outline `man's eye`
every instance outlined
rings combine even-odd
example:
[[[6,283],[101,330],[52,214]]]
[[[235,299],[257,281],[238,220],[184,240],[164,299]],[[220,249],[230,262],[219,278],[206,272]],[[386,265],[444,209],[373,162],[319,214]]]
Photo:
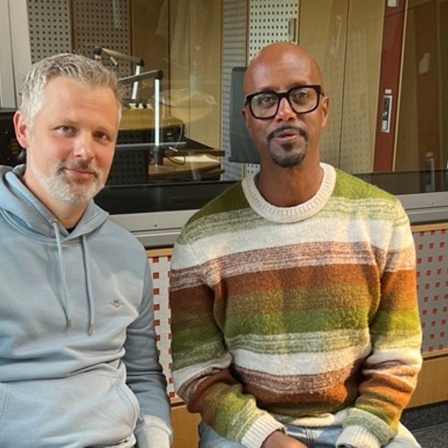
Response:
[[[258,106],[265,107],[269,107],[275,105],[277,101],[277,96],[272,94],[261,94],[254,98],[255,100],[255,104]]]
[[[68,133],[72,131],[73,130],[70,126],[62,125],[57,128],[59,132],[64,133]]]
[[[94,135],[95,138],[101,140],[110,140],[110,139],[109,135],[103,132],[96,132]]]
[[[298,104],[302,104],[308,101],[309,101],[312,96],[310,91],[307,89],[300,89],[294,91],[290,93],[290,98],[293,102]]]

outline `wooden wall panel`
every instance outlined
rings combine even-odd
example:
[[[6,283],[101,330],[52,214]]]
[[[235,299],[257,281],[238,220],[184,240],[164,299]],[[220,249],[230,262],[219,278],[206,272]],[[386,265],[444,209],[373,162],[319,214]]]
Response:
[[[401,0],[397,2],[397,6],[390,7],[386,1],[382,46],[381,68],[376,129],[376,138],[374,164],[374,171],[392,171],[394,159],[397,112],[400,78],[403,41],[403,33],[405,20],[406,0]],[[390,107],[385,107],[385,103],[389,97]],[[388,116],[388,126],[385,125],[386,113]]]
[[[329,120],[326,128],[322,134],[320,147],[322,160],[335,166],[340,166],[340,145],[343,109],[343,96],[345,69],[346,35],[348,16],[349,0],[301,0],[299,4],[299,43],[314,57],[321,67],[324,79],[325,94],[330,97]]]
[[[200,417],[199,414],[193,414],[189,413],[185,405],[181,404],[172,406],[172,410],[171,414],[172,418],[172,424],[174,431],[174,440],[172,448],[198,448],[198,432],[197,427],[200,421]]]
[[[416,170],[419,164],[419,153],[418,124],[419,118],[417,90],[417,73],[416,69],[417,65],[416,42],[418,38],[415,31],[415,22],[417,19],[415,15],[415,10],[412,9],[407,11],[405,46],[404,50],[405,54],[403,61],[400,100],[398,108],[398,120],[395,159],[394,166],[397,171],[411,171]]]
[[[368,173],[373,171],[373,163],[375,142],[378,94],[380,73],[381,47],[384,13],[384,8],[381,1],[351,1],[350,2],[347,36],[346,57],[342,116],[340,168],[352,173]]]
[[[419,377],[417,387],[412,397],[408,407],[412,407],[434,403],[446,400],[448,400],[448,381],[446,381],[448,369],[448,353],[447,355],[432,359],[426,359],[423,364],[422,370]]]
[[[366,0],[301,0],[300,5],[299,43],[309,50],[321,66],[325,82],[325,92],[330,98],[329,121],[321,139],[321,152],[323,160],[352,173],[363,173],[373,171],[373,159],[375,140],[375,133],[384,9],[383,2],[374,2]]]

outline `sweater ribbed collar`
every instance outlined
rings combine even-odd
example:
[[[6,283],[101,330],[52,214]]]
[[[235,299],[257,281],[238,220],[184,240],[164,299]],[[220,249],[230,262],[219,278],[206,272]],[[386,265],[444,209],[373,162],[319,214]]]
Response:
[[[296,222],[310,218],[317,213],[325,206],[332,194],[336,183],[336,172],[333,167],[325,163],[321,163],[323,174],[322,182],[318,191],[313,197],[304,203],[291,207],[277,207],[266,201],[260,193],[256,185],[255,178],[256,174],[248,175],[242,182],[242,186],[245,196],[251,207],[257,214],[270,221],[285,223],[291,223]]]

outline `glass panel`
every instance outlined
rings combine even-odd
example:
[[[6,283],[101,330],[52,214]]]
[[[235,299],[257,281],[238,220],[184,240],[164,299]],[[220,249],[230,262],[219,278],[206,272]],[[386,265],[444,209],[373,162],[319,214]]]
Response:
[[[396,194],[408,194],[447,191],[448,145],[448,45],[448,0],[419,0],[370,2],[366,0],[302,0],[300,11],[300,43],[313,54],[321,65],[326,85],[325,90],[330,98],[330,119],[321,141],[322,159]]]
[[[90,56],[94,53],[96,57],[116,71],[125,90],[123,113],[118,137],[116,156],[107,185],[123,185],[188,181],[219,180],[222,173],[220,142],[220,107],[221,85],[220,75],[221,3],[217,1],[158,0],[149,2],[145,0],[114,0],[112,4],[97,0],[72,0],[72,19],[75,51]]]
[[[444,0],[435,0],[425,1],[409,0],[408,5],[404,51],[398,135],[396,153],[396,170],[400,171],[417,170],[438,170],[448,168],[448,32],[446,24],[448,23],[448,2]]]
[[[259,45],[259,36],[265,36],[266,43],[278,39],[271,33],[272,23],[263,24],[266,2],[256,0],[236,2],[232,0],[62,0],[28,1],[32,60],[63,51],[73,51],[97,58],[116,71],[122,82],[126,95],[115,161],[108,184],[109,189],[147,185],[161,186],[228,182],[240,179],[245,172],[256,169],[252,149],[245,143],[250,164],[235,163],[229,152],[230,129],[241,108],[231,92],[241,95],[241,85],[232,88],[231,79],[242,80],[242,72],[231,69],[245,66],[247,56]],[[447,191],[446,173],[448,161],[448,51],[448,0],[371,1],[367,0],[301,0],[298,4],[298,41],[313,54],[321,66],[326,83],[325,90],[330,97],[330,119],[321,141],[322,159],[349,172],[354,173],[395,193],[402,191],[422,192]],[[294,23],[298,3],[284,2],[275,11],[279,30]],[[155,78],[160,78],[160,90],[156,85]]]
[[[301,4],[300,17],[300,43],[314,55],[321,66],[325,83],[325,92],[330,98],[330,112],[329,121],[321,139],[321,152],[323,160],[352,173],[369,173],[374,171],[374,163],[376,136],[376,126],[381,67],[381,63],[384,17],[384,2],[363,0],[359,1],[349,0],[303,0]]]

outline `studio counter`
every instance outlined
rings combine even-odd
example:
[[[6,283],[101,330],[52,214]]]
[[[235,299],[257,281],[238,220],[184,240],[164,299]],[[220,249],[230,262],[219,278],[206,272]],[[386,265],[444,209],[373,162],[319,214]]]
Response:
[[[96,203],[111,214],[111,219],[130,231],[147,249],[173,246],[176,239],[187,220],[199,209],[208,202],[222,193],[235,182],[232,181],[203,181],[199,182],[185,182],[162,184],[121,186],[108,186],[100,192],[96,199]]]
[[[236,181],[204,181],[192,182],[161,183],[117,186],[109,185],[97,196],[96,202],[111,214],[112,219],[133,233],[147,249],[173,246],[176,238],[183,226],[192,214],[232,185]],[[378,173],[362,174],[357,176],[394,194],[400,199],[410,219],[412,225],[431,224],[448,222],[448,170],[442,170],[435,173],[416,172],[396,173]]]

